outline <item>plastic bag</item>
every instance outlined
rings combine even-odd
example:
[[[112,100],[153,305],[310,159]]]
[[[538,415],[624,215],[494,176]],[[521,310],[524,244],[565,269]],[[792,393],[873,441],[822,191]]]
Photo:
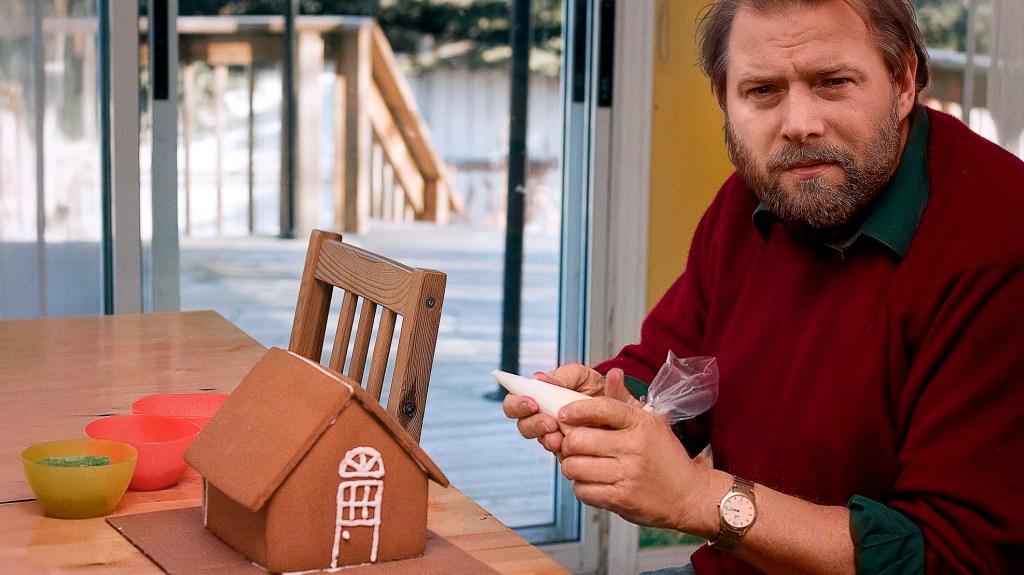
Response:
[[[678,359],[670,349],[665,364],[660,368],[643,399],[645,403],[644,409],[663,417],[670,425],[697,416],[711,408],[717,399],[718,391],[719,371],[715,357],[703,356]]]

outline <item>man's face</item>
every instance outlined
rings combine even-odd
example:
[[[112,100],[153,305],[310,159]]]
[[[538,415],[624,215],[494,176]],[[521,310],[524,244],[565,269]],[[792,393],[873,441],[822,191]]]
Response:
[[[845,230],[895,171],[906,135],[907,117],[914,104],[913,72],[894,83],[868,28],[859,15],[842,0],[834,0],[817,7],[799,7],[764,15],[742,7],[734,19],[728,47],[729,58],[725,97],[727,138],[732,159],[745,182],[771,211],[796,230],[827,241]]]

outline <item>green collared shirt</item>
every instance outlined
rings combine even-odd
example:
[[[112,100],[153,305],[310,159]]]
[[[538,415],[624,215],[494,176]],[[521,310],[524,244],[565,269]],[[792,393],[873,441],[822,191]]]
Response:
[[[904,257],[922,216],[928,199],[929,190],[927,156],[927,146],[930,128],[927,110],[922,106],[917,106],[911,122],[910,130],[899,165],[890,180],[880,191],[875,203],[859,228],[844,240],[837,243],[836,248],[847,249],[864,236],[887,246],[900,260]],[[774,219],[767,207],[762,204],[754,210],[753,221],[761,236],[767,241],[772,223]]]

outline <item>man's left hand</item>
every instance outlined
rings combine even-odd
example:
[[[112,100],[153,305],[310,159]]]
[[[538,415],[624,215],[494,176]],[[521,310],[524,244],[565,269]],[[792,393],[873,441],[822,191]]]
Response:
[[[700,501],[699,493],[707,481],[705,470],[694,463],[673,433],[669,425],[658,416],[623,401],[618,396],[626,393],[621,370],[612,370],[607,377],[606,397],[572,403],[559,412],[559,421],[575,427],[561,443],[562,471],[566,478],[574,481],[574,493],[583,503],[615,512],[627,520],[642,525],[686,531],[692,524],[700,510],[692,509],[691,501]]]

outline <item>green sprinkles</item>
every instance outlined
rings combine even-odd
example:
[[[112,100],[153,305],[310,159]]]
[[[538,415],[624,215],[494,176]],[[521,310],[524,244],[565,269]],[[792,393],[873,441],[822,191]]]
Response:
[[[74,456],[60,457],[49,457],[38,461],[39,464],[44,465],[62,467],[81,467],[110,465],[110,458],[107,456],[79,455]]]

